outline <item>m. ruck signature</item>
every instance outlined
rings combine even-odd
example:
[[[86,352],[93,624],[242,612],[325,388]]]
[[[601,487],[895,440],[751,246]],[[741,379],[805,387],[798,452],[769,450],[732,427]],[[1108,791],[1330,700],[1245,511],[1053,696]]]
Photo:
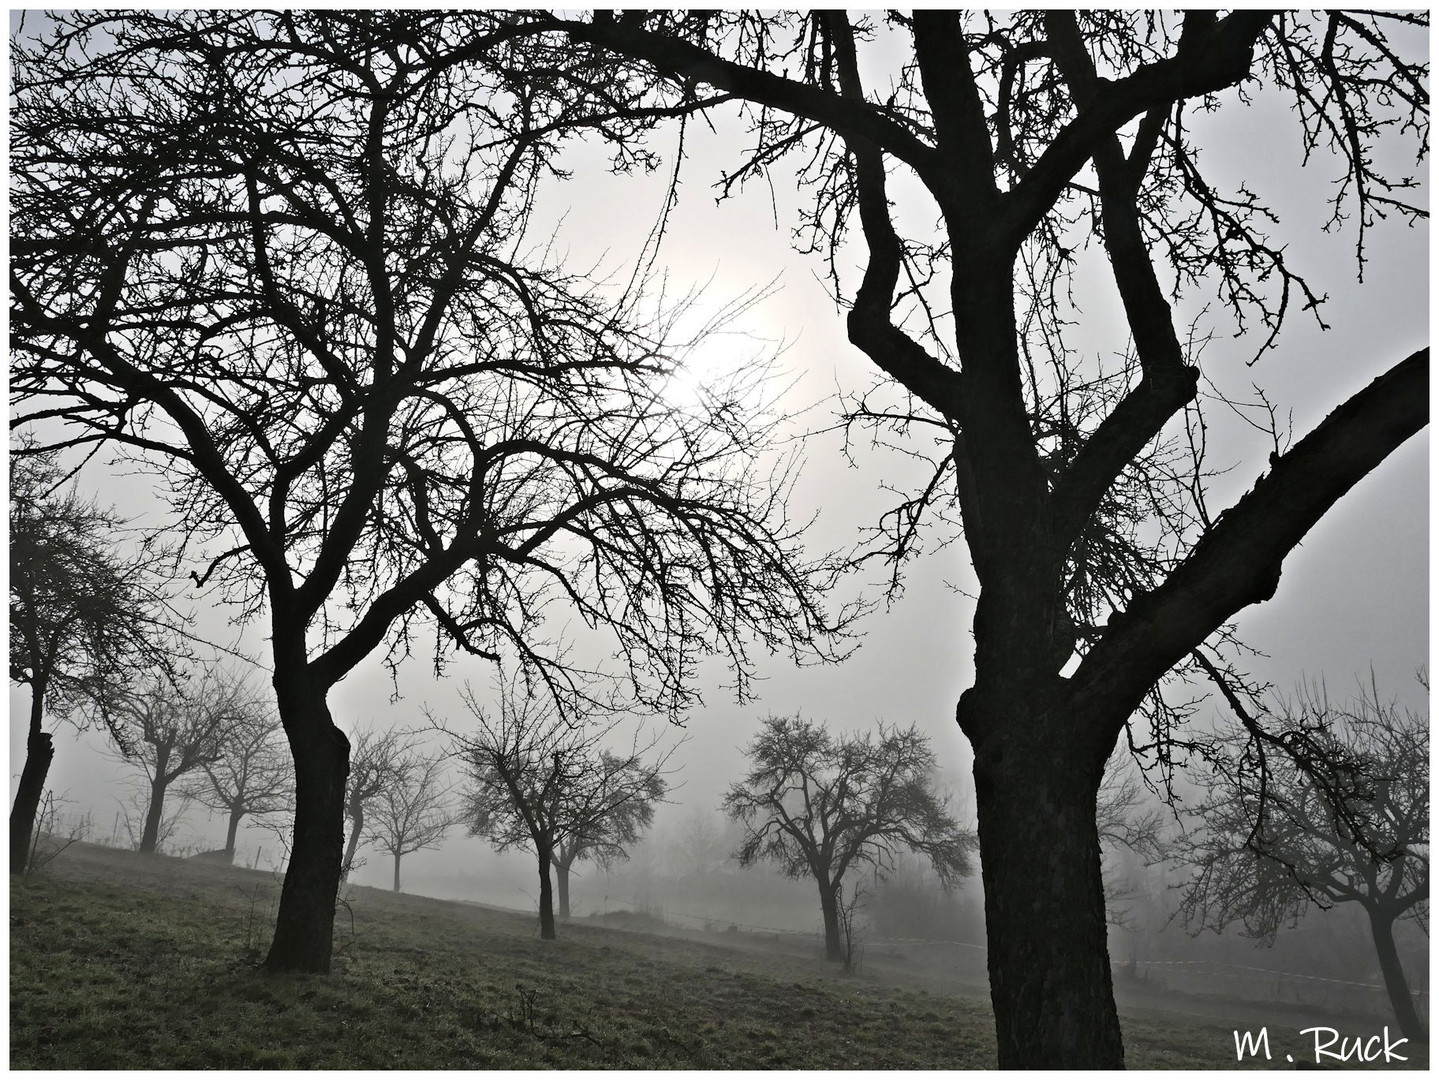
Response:
[[[1313,1036],[1313,1060],[1315,1064],[1337,1063],[1408,1062],[1408,1057],[1396,1052],[1410,1040],[1402,1037],[1391,1041],[1388,1026],[1384,1027],[1381,1034],[1366,1036],[1342,1036],[1337,1029],[1321,1026],[1300,1029],[1299,1036]],[[1264,1026],[1257,1032],[1233,1030],[1237,1060],[1242,1062],[1249,1058],[1257,1058],[1261,1052],[1265,1060],[1272,1060],[1268,1029]],[[1296,1060],[1292,1054],[1284,1053],[1284,1059],[1292,1064]]]

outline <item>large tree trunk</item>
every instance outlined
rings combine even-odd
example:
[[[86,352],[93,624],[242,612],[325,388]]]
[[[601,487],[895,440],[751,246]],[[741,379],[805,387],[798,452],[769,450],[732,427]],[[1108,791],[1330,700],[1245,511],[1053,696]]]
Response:
[[[400,851],[396,851],[393,856],[394,865],[393,880],[393,891],[397,893],[401,892],[400,864],[402,855]]]
[[[235,809],[230,813],[227,831],[227,837],[224,850],[228,862],[233,863],[236,847],[238,828],[245,813],[244,809]]]
[[[838,886],[832,886],[820,879],[818,884],[823,917],[827,960],[842,963],[845,959],[839,919]]]
[[[556,931],[550,873],[552,854],[550,850],[542,848],[538,856],[540,880],[540,909],[541,939],[552,940],[556,938]]]
[[[53,738],[51,734],[40,731],[33,725],[27,740],[27,753],[10,819],[10,870],[12,874],[26,871],[37,818],[49,769],[54,757]]]
[[[558,906],[558,914],[560,918],[569,919],[571,915],[569,893],[570,865],[566,863],[556,862],[555,865]]]
[[[1098,834],[1095,819],[1096,795],[1102,768],[1055,747],[1059,740],[1004,738],[1005,747],[976,748],[975,775],[992,1003],[995,1014],[999,1067],[1033,1069],[1123,1068],[1124,1057],[1111,980]]]
[[[1366,905],[1372,935],[1387,990],[1396,1019],[1404,1036],[1416,1042],[1427,1042],[1427,1032],[1414,1004],[1393,937],[1393,916],[1379,908]]]
[[[295,688],[277,672],[275,679],[280,710],[295,765],[296,798],[293,842],[278,909],[275,933],[265,965],[268,970],[329,973],[335,908],[341,874],[346,782],[349,769],[349,739],[332,723],[322,690]]]

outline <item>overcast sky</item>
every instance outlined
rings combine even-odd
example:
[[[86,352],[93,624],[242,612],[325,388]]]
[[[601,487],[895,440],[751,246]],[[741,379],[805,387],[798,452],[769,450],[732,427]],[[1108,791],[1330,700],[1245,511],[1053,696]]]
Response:
[[[1302,436],[1338,403],[1428,339],[1428,231],[1388,223],[1374,232],[1365,285],[1356,284],[1352,234],[1322,235],[1320,203],[1329,176],[1319,167],[1297,181],[1298,131],[1279,114],[1230,108],[1217,114],[1226,138],[1210,148],[1279,208],[1283,221],[1275,230],[1292,260],[1330,300],[1324,313],[1333,330],[1322,334],[1297,314],[1278,349],[1247,370],[1251,341],[1217,340],[1203,355],[1205,374],[1236,390],[1258,381],[1282,409],[1292,409],[1295,436]],[[1346,695],[1372,663],[1386,692],[1420,701],[1413,675],[1428,656],[1428,431],[1412,440],[1338,505],[1288,559],[1276,598],[1242,614],[1241,636],[1266,654],[1253,671],[1285,690],[1307,675],[1326,677],[1332,694]],[[954,721],[954,705],[971,672],[969,571],[959,543],[910,565],[905,596],[888,611],[881,605],[858,626],[862,645],[844,665],[796,669],[783,657],[760,661],[759,702],[740,706],[719,687],[728,680],[719,666],[704,671],[706,707],[688,718],[686,744],[675,757],[681,786],[663,815],[675,819],[693,807],[711,808],[743,767],[741,749],[764,714],[798,712],[849,730],[884,721],[917,724],[931,737],[944,771],[966,776],[970,752]],[[825,294],[819,260],[795,255],[788,240],[795,186],[776,184],[779,227],[773,221],[770,192],[759,187],[717,207],[710,186],[739,143],[690,131],[691,161],[661,258],[675,284],[705,281],[716,303],[778,275],[780,290],[744,320],[751,337],[725,339],[704,354],[714,363],[757,351],[756,339],[788,342],[779,364],[793,376],[794,407],[824,401],[837,386],[856,391],[869,384],[871,364],[844,339],[843,320]],[[832,435],[811,440],[794,510],[820,515],[807,538],[815,550],[847,548],[889,502],[877,487],[900,466],[893,457],[877,457],[850,469]],[[463,725],[456,689],[464,679],[487,688],[491,673],[483,663],[458,659],[439,683],[417,658],[400,678],[401,700],[392,702],[388,676],[373,657],[331,694],[331,710],[341,727],[417,725],[424,706]],[[660,182],[611,177],[596,160],[558,193],[571,210],[561,233],[578,258],[608,250],[619,265],[647,230],[659,203]],[[50,786],[95,811],[106,832],[122,789],[96,738],[77,741],[61,732]],[[1214,506],[1226,505],[1251,485],[1265,461],[1265,448],[1251,439],[1211,446],[1212,463],[1235,466]],[[156,507],[132,481],[105,479],[101,498],[126,516],[153,515]],[[25,694],[11,691],[11,792],[23,759]],[[1113,285],[1101,278],[1086,304],[1098,331],[1123,333],[1107,317]],[[476,858],[474,841],[446,853],[409,856],[410,873],[440,867],[457,852]],[[263,627],[255,627],[241,641],[254,656],[264,656]],[[834,410],[828,404],[806,415],[808,426],[822,427]],[[223,620],[205,617],[208,633],[222,634]],[[217,847],[223,835],[218,820],[210,829]]]

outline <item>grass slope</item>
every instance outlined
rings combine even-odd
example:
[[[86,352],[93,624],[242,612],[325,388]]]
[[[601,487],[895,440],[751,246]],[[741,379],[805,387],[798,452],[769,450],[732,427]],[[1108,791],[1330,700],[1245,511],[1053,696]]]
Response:
[[[950,997],[836,972],[822,961],[590,925],[586,919],[561,926],[559,941],[540,942],[530,916],[358,888],[337,918],[337,957],[331,977],[267,975],[255,966],[268,942],[276,885],[266,875],[75,845],[42,874],[11,880],[11,1067],[48,1069],[189,1068],[486,1068],[770,1069],[987,1068],[995,1064],[993,1020],[986,1000]],[[1211,1067],[1232,1065],[1232,1039],[1225,1029],[1203,1029],[1179,1037],[1142,1024],[1125,1024],[1131,1067]]]

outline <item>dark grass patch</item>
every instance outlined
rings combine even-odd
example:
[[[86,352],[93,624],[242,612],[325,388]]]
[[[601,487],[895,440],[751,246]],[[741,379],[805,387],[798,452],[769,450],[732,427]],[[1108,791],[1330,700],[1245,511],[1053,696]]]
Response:
[[[711,947],[563,926],[559,942],[538,941],[527,918],[458,905],[365,893],[337,918],[338,957],[331,977],[271,976],[255,967],[255,897],[235,888],[143,889],[112,881],[77,881],[43,876],[11,880],[11,1066],[15,1068],[644,1068],[976,1068],[993,1063],[992,1023],[982,1007],[954,1005],[948,1030],[933,1031],[898,990],[822,976],[811,982],[750,969],[754,962]]]
[[[821,960],[574,921],[560,926],[560,941],[541,942],[533,917],[477,906],[356,888],[337,916],[335,969],[329,977],[267,975],[256,966],[268,944],[278,883],[263,874],[74,846],[43,875],[11,879],[11,1067],[52,1069],[384,1069],[773,1069],[975,1069],[996,1064],[992,1015],[984,995],[950,995],[864,974],[847,977]],[[1141,1068],[1235,1068],[1232,1032],[1216,1024],[1171,1030],[1150,1021],[1124,1020],[1128,1065]]]

